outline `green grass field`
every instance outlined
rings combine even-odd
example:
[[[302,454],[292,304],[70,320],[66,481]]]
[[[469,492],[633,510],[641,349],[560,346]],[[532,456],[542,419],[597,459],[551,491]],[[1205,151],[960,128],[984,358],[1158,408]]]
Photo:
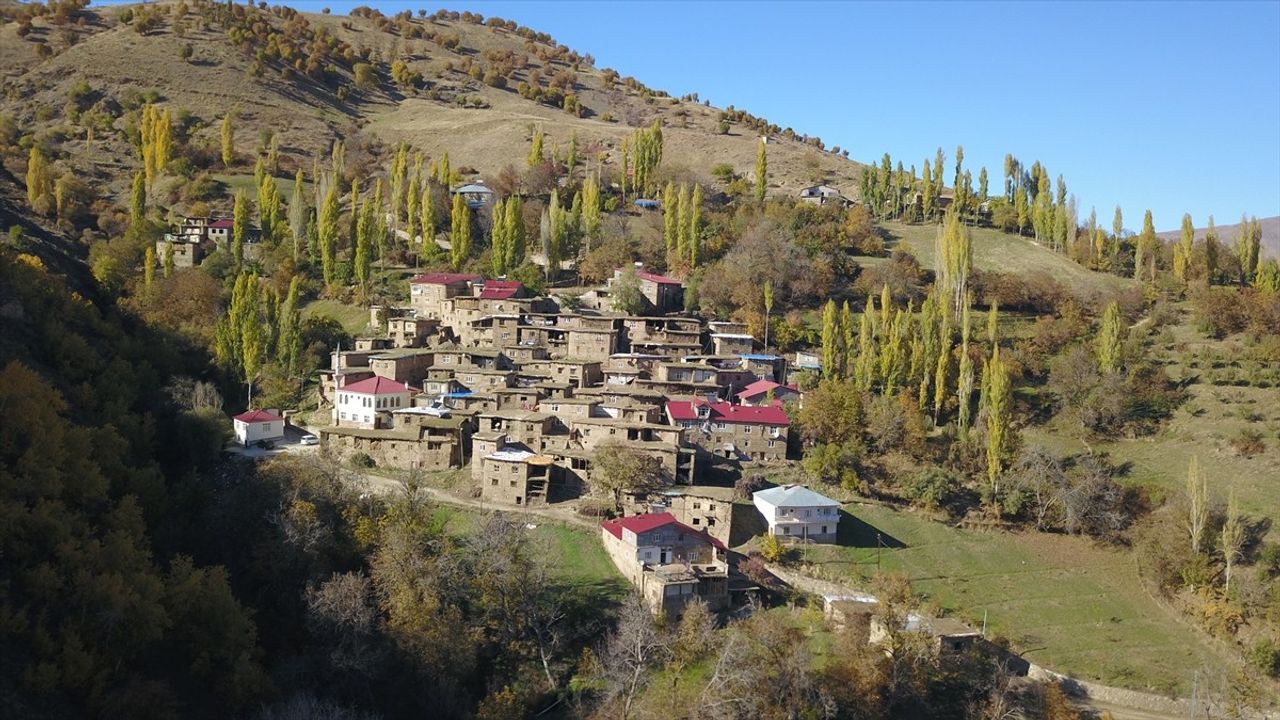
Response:
[[[991,533],[958,529],[915,514],[860,504],[842,519],[841,546],[814,546],[805,551],[805,560],[823,569],[823,573],[863,588],[878,569],[907,574],[915,590],[942,609],[980,629],[985,612],[989,634],[1007,637],[1030,659],[1064,673],[1120,686],[1160,692],[1188,692],[1192,673],[1203,666],[1217,667],[1225,661],[1201,637],[1158,605],[1141,589],[1131,555],[1124,551],[1102,548],[1085,539],[1052,535]],[[886,547],[877,549],[877,532]]]
[[[505,514],[534,526],[528,531],[538,553],[543,555],[558,578],[572,585],[600,589],[609,598],[620,599],[629,587],[606,554],[597,532],[586,528],[560,524],[542,517],[511,512]],[[441,505],[436,510],[436,517],[445,522],[446,532],[456,537],[464,537],[475,530],[485,517],[478,511],[453,506]]]
[[[316,299],[306,304],[302,310],[303,317],[309,317],[319,315],[327,315],[337,320],[346,331],[354,335],[362,334],[368,327],[369,315],[368,309],[358,306],[345,304],[335,300],[327,299]]]
[[[1108,274],[1095,272],[1081,266],[1065,256],[1037,244],[1030,239],[992,229],[975,227],[970,229],[972,240],[974,267],[983,270],[1017,274],[1039,271],[1045,272],[1069,289],[1094,293],[1110,293],[1131,285],[1132,281]],[[889,246],[901,245],[914,255],[925,267],[933,269],[937,226],[932,224],[916,225],[892,222],[879,224],[890,234]]]

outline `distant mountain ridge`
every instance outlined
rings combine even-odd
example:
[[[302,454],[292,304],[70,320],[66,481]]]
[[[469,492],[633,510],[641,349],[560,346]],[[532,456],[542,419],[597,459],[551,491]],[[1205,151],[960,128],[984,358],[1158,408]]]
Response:
[[[1280,216],[1259,219],[1262,230],[1261,246],[1264,256],[1280,258]],[[1216,225],[1219,241],[1229,245],[1233,244],[1239,231],[1240,223],[1226,225]],[[1176,240],[1180,238],[1181,233],[1180,229],[1176,229],[1157,233],[1160,238],[1166,240]],[[1203,239],[1206,228],[1196,227],[1196,240]]]

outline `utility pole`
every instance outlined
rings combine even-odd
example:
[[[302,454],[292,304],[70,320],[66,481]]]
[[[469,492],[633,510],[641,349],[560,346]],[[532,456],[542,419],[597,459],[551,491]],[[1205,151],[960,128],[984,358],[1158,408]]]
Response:
[[[881,533],[877,532],[876,536],[877,540],[877,573],[881,572],[881,550],[882,544],[881,537]]]

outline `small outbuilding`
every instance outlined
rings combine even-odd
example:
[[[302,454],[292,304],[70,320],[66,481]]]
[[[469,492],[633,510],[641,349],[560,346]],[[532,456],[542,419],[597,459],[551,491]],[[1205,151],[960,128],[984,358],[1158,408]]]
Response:
[[[258,409],[245,412],[233,417],[233,427],[236,441],[243,446],[249,446],[264,440],[271,441],[283,438],[286,420],[274,411]]]

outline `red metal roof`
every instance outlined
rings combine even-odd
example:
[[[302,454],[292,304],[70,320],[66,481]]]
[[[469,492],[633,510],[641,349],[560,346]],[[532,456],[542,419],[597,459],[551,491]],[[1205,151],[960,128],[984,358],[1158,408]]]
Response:
[[[660,284],[667,284],[682,285],[681,281],[670,277],[645,271],[638,271],[637,276],[641,279]]]
[[[341,391],[373,395],[394,394],[406,392],[413,392],[412,388],[401,383],[377,375],[342,387]]]
[[[766,394],[771,390],[778,391],[776,390],[781,389],[793,392],[799,392],[795,386],[788,385],[784,385],[768,380],[762,379],[750,384],[736,395],[740,398],[748,398]]]
[[[500,300],[509,299],[521,291],[523,287],[522,283],[515,281],[489,280],[484,282],[484,287],[479,297],[482,299]]]
[[[271,422],[280,421],[284,419],[280,417],[264,410],[259,409],[245,412],[238,415],[234,416],[234,420],[240,421],[246,423]]]
[[[233,228],[233,220],[229,219],[219,219],[212,222],[207,226],[210,228],[225,229],[229,229]]]
[[[754,424],[784,426],[789,426],[789,418],[780,404],[762,407],[752,407],[721,402],[710,404],[700,400],[692,401],[667,401],[666,406],[667,411],[673,421],[695,421],[700,419],[697,413],[697,407],[706,406],[711,410],[707,419],[711,421],[744,424]]]
[[[441,272],[435,273],[422,274],[415,277],[410,281],[413,284],[436,284],[447,285],[456,284],[469,281],[473,282],[481,279],[480,275],[464,273],[446,273]]]
[[[637,535],[670,524],[675,524],[681,531],[702,537],[715,547],[724,550],[725,546],[717,539],[709,535],[704,531],[693,528],[680,522],[669,512],[638,515],[609,521],[603,521],[600,526],[617,538],[622,540],[624,528],[630,530]]]

